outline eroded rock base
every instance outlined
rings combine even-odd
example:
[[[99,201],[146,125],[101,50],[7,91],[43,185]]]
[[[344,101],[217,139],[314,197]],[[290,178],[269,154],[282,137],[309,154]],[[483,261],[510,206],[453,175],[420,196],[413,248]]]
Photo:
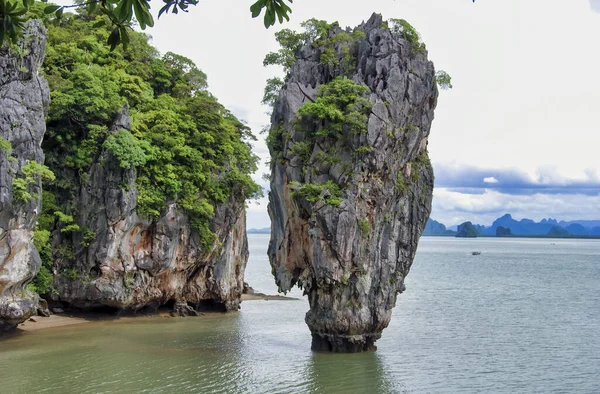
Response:
[[[313,351],[318,351],[338,353],[356,353],[366,351],[372,351],[377,349],[375,342],[380,338],[381,334],[367,335],[343,336],[338,336],[329,334],[313,333],[312,336],[312,345],[311,347]]]

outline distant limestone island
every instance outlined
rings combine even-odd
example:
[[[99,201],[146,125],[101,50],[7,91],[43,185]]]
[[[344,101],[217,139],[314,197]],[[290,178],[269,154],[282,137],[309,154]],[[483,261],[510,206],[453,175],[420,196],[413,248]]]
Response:
[[[257,229],[255,228],[247,229],[247,234],[270,234],[271,230],[270,227],[266,227],[268,228],[263,228]]]
[[[515,220],[510,214],[507,214],[495,220],[491,226],[487,227],[483,225],[474,224],[469,221],[458,225],[455,230],[447,227],[443,224],[432,219],[427,222],[423,235],[426,236],[452,236],[464,238],[473,238],[481,236],[488,237],[537,237],[566,238],[600,238],[600,220],[588,220],[560,221],[553,219],[543,219],[539,223],[529,219]]]

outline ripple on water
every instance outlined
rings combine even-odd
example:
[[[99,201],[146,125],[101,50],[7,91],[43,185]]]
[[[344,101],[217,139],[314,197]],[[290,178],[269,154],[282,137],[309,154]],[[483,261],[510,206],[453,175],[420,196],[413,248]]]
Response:
[[[2,393],[137,393],[430,393],[483,392],[506,393],[566,392],[581,393],[600,393],[600,307],[600,264],[600,241],[556,241],[552,247],[547,240],[457,240],[453,238],[423,238],[414,265],[389,327],[385,330],[377,352],[349,355],[314,353],[310,351],[310,335],[304,323],[304,315],[308,307],[305,299],[287,302],[261,301],[244,302],[240,313],[204,316],[199,318],[143,318],[125,321],[93,322],[86,324],[32,332],[0,342],[0,381]],[[247,277],[251,285],[262,293],[276,292],[265,253],[269,237],[249,235],[251,253]],[[482,250],[481,256],[470,256],[471,250]]]

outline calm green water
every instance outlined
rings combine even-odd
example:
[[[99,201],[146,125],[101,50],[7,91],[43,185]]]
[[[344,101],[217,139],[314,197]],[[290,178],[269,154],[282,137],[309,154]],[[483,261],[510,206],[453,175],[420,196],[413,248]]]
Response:
[[[426,393],[430,392],[575,393],[600,393],[600,242],[584,240],[522,240],[423,238],[412,271],[407,280],[407,290],[400,298],[391,323],[380,341],[376,352],[347,355],[317,354],[310,352],[310,335],[303,321],[308,306],[306,301],[247,301],[239,313],[191,318],[142,318],[126,321],[97,322],[30,333],[0,342],[0,393],[132,393],[136,392],[159,393]],[[275,292],[265,253],[269,236],[250,235],[251,255],[246,279],[257,291]],[[472,250],[482,250],[482,256],[471,256]]]

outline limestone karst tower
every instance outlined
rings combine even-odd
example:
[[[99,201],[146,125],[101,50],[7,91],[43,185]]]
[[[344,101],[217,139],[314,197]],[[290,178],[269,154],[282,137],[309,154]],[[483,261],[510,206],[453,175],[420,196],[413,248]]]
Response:
[[[282,292],[297,284],[304,289],[309,298],[310,308],[305,319],[312,333],[313,349],[340,352],[355,352],[371,349],[390,320],[397,294],[404,290],[404,280],[410,269],[420,236],[430,213],[433,187],[433,171],[427,154],[427,141],[437,101],[437,92],[434,67],[416,33],[406,22],[398,20],[384,22],[381,15],[373,14],[369,20],[352,30],[344,30],[332,24],[326,33],[301,48],[274,105],[269,140],[271,156],[271,189],[268,209],[272,222],[271,240],[268,252],[276,282]]]

